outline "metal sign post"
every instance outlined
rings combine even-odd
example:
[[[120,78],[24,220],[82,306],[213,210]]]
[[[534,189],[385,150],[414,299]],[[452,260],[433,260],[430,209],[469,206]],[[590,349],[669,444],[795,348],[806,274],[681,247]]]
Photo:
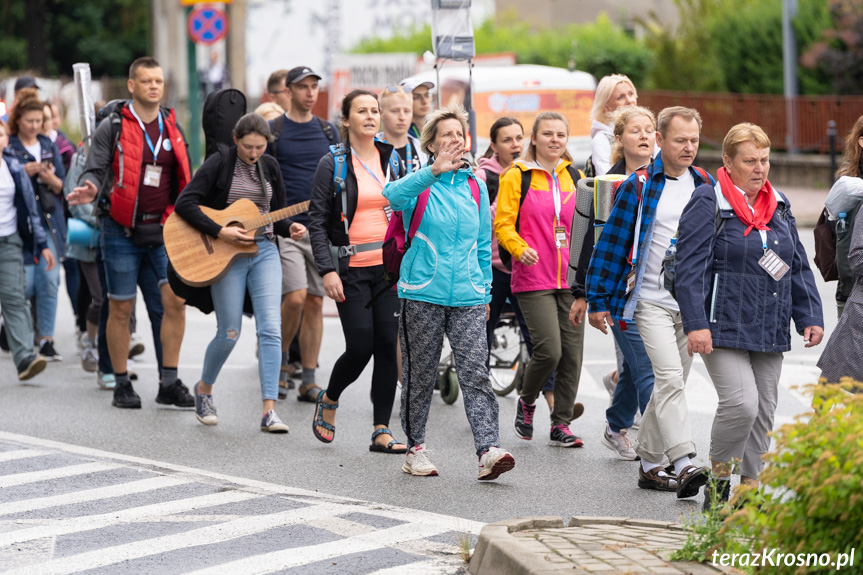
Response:
[[[472,60],[476,54],[473,28],[470,17],[471,0],[431,0],[432,12],[432,42],[434,46],[437,93],[437,108],[441,106],[440,96],[441,91],[439,70],[446,60],[467,61],[469,70],[468,100],[465,102],[469,117],[470,149],[471,154],[475,156],[477,149],[476,118],[473,99]]]

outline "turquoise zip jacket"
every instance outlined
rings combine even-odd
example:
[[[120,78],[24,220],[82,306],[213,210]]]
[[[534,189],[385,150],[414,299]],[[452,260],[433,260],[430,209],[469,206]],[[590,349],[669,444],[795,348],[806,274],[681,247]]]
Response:
[[[484,182],[477,180],[480,190],[480,206],[475,202],[467,179],[475,177],[469,169],[463,169],[434,176],[430,167],[425,167],[410,175],[386,185],[382,193],[394,211],[402,211],[406,234],[419,194],[430,188],[430,197],[416,234],[402,261],[397,289],[399,297],[450,307],[463,307],[487,304],[491,299],[491,222],[487,189]]]

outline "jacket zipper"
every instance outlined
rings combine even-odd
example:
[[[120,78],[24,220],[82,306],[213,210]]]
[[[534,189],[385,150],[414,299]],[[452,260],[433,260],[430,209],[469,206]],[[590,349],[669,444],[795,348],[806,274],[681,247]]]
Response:
[[[713,291],[711,297],[710,322],[715,324],[715,309],[717,293],[719,275],[717,272],[714,277]]]

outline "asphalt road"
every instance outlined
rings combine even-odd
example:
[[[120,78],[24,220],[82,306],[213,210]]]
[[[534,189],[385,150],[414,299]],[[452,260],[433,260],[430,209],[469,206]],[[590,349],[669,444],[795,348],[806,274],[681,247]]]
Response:
[[[371,429],[370,368],[343,394],[336,422],[336,439],[330,446],[319,442],[312,435],[313,404],[297,402],[293,395],[276,405],[279,415],[292,428],[288,435],[274,436],[259,432],[260,402],[253,321],[246,319],[241,337],[213,392],[221,421],[214,427],[199,425],[192,412],[161,408],[154,403],[157,387],[155,364],[144,307],[139,310],[139,329],[149,347],[132,368],[141,376],[135,387],[144,400],[142,410],[122,410],[111,407],[111,393],[97,388],[95,374],[84,373],[77,359],[72,315],[66,293],[61,293],[55,345],[65,361],[50,364],[44,373],[26,384],[18,383],[9,354],[0,354],[0,431],[49,440],[303,490],[446,515],[482,523],[527,516],[621,516],[677,521],[700,509],[701,497],[679,501],[671,494],[637,489],[637,463],[620,461],[600,443],[608,397],[601,385],[601,376],[614,367],[612,339],[588,327],[579,400],[585,404],[585,414],[573,424],[573,430],[585,440],[582,450],[547,447],[543,430],[548,423],[548,410],[541,404],[536,415],[537,438],[529,443],[513,435],[514,395],[500,399],[501,440],[517,461],[515,469],[493,482],[476,482],[477,461],[461,398],[453,405],[445,405],[436,394],[429,419],[427,443],[441,476],[417,479],[401,472],[402,457],[368,452]],[[821,348],[804,349],[802,339],[796,336],[793,350],[786,355],[777,414],[777,426],[808,410],[806,399],[792,386],[815,382],[819,372],[815,366]],[[701,362],[696,361],[687,391],[698,463],[707,464],[710,428],[717,399]],[[215,329],[215,319],[189,308],[179,374],[190,387],[200,374],[204,350]],[[344,347],[338,318],[326,317],[318,381],[324,388],[332,365]],[[824,285],[816,272],[825,310],[828,337],[836,322],[833,294],[836,284]],[[812,258],[812,230],[800,230]],[[403,438],[395,408],[391,425],[398,438]]]

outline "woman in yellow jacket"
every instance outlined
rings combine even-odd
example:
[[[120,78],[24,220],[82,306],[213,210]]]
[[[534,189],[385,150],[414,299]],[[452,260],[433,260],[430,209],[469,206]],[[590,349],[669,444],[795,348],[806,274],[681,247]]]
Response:
[[[494,230],[501,248],[512,254],[512,291],[522,309],[534,347],[532,357],[525,370],[522,389],[517,400],[514,428],[518,438],[532,440],[535,403],[545,382],[555,371],[554,406],[551,415],[550,446],[581,447],[584,443],[570,431],[581,368],[584,328],[582,322],[575,328],[568,317],[574,299],[566,280],[568,266],[571,222],[576,200],[576,182],[582,174],[571,165],[571,158],[566,148],[569,132],[568,120],[558,112],[542,112],[535,120],[525,159],[514,162],[513,167],[501,176]],[[531,178],[523,193],[522,178]]]

